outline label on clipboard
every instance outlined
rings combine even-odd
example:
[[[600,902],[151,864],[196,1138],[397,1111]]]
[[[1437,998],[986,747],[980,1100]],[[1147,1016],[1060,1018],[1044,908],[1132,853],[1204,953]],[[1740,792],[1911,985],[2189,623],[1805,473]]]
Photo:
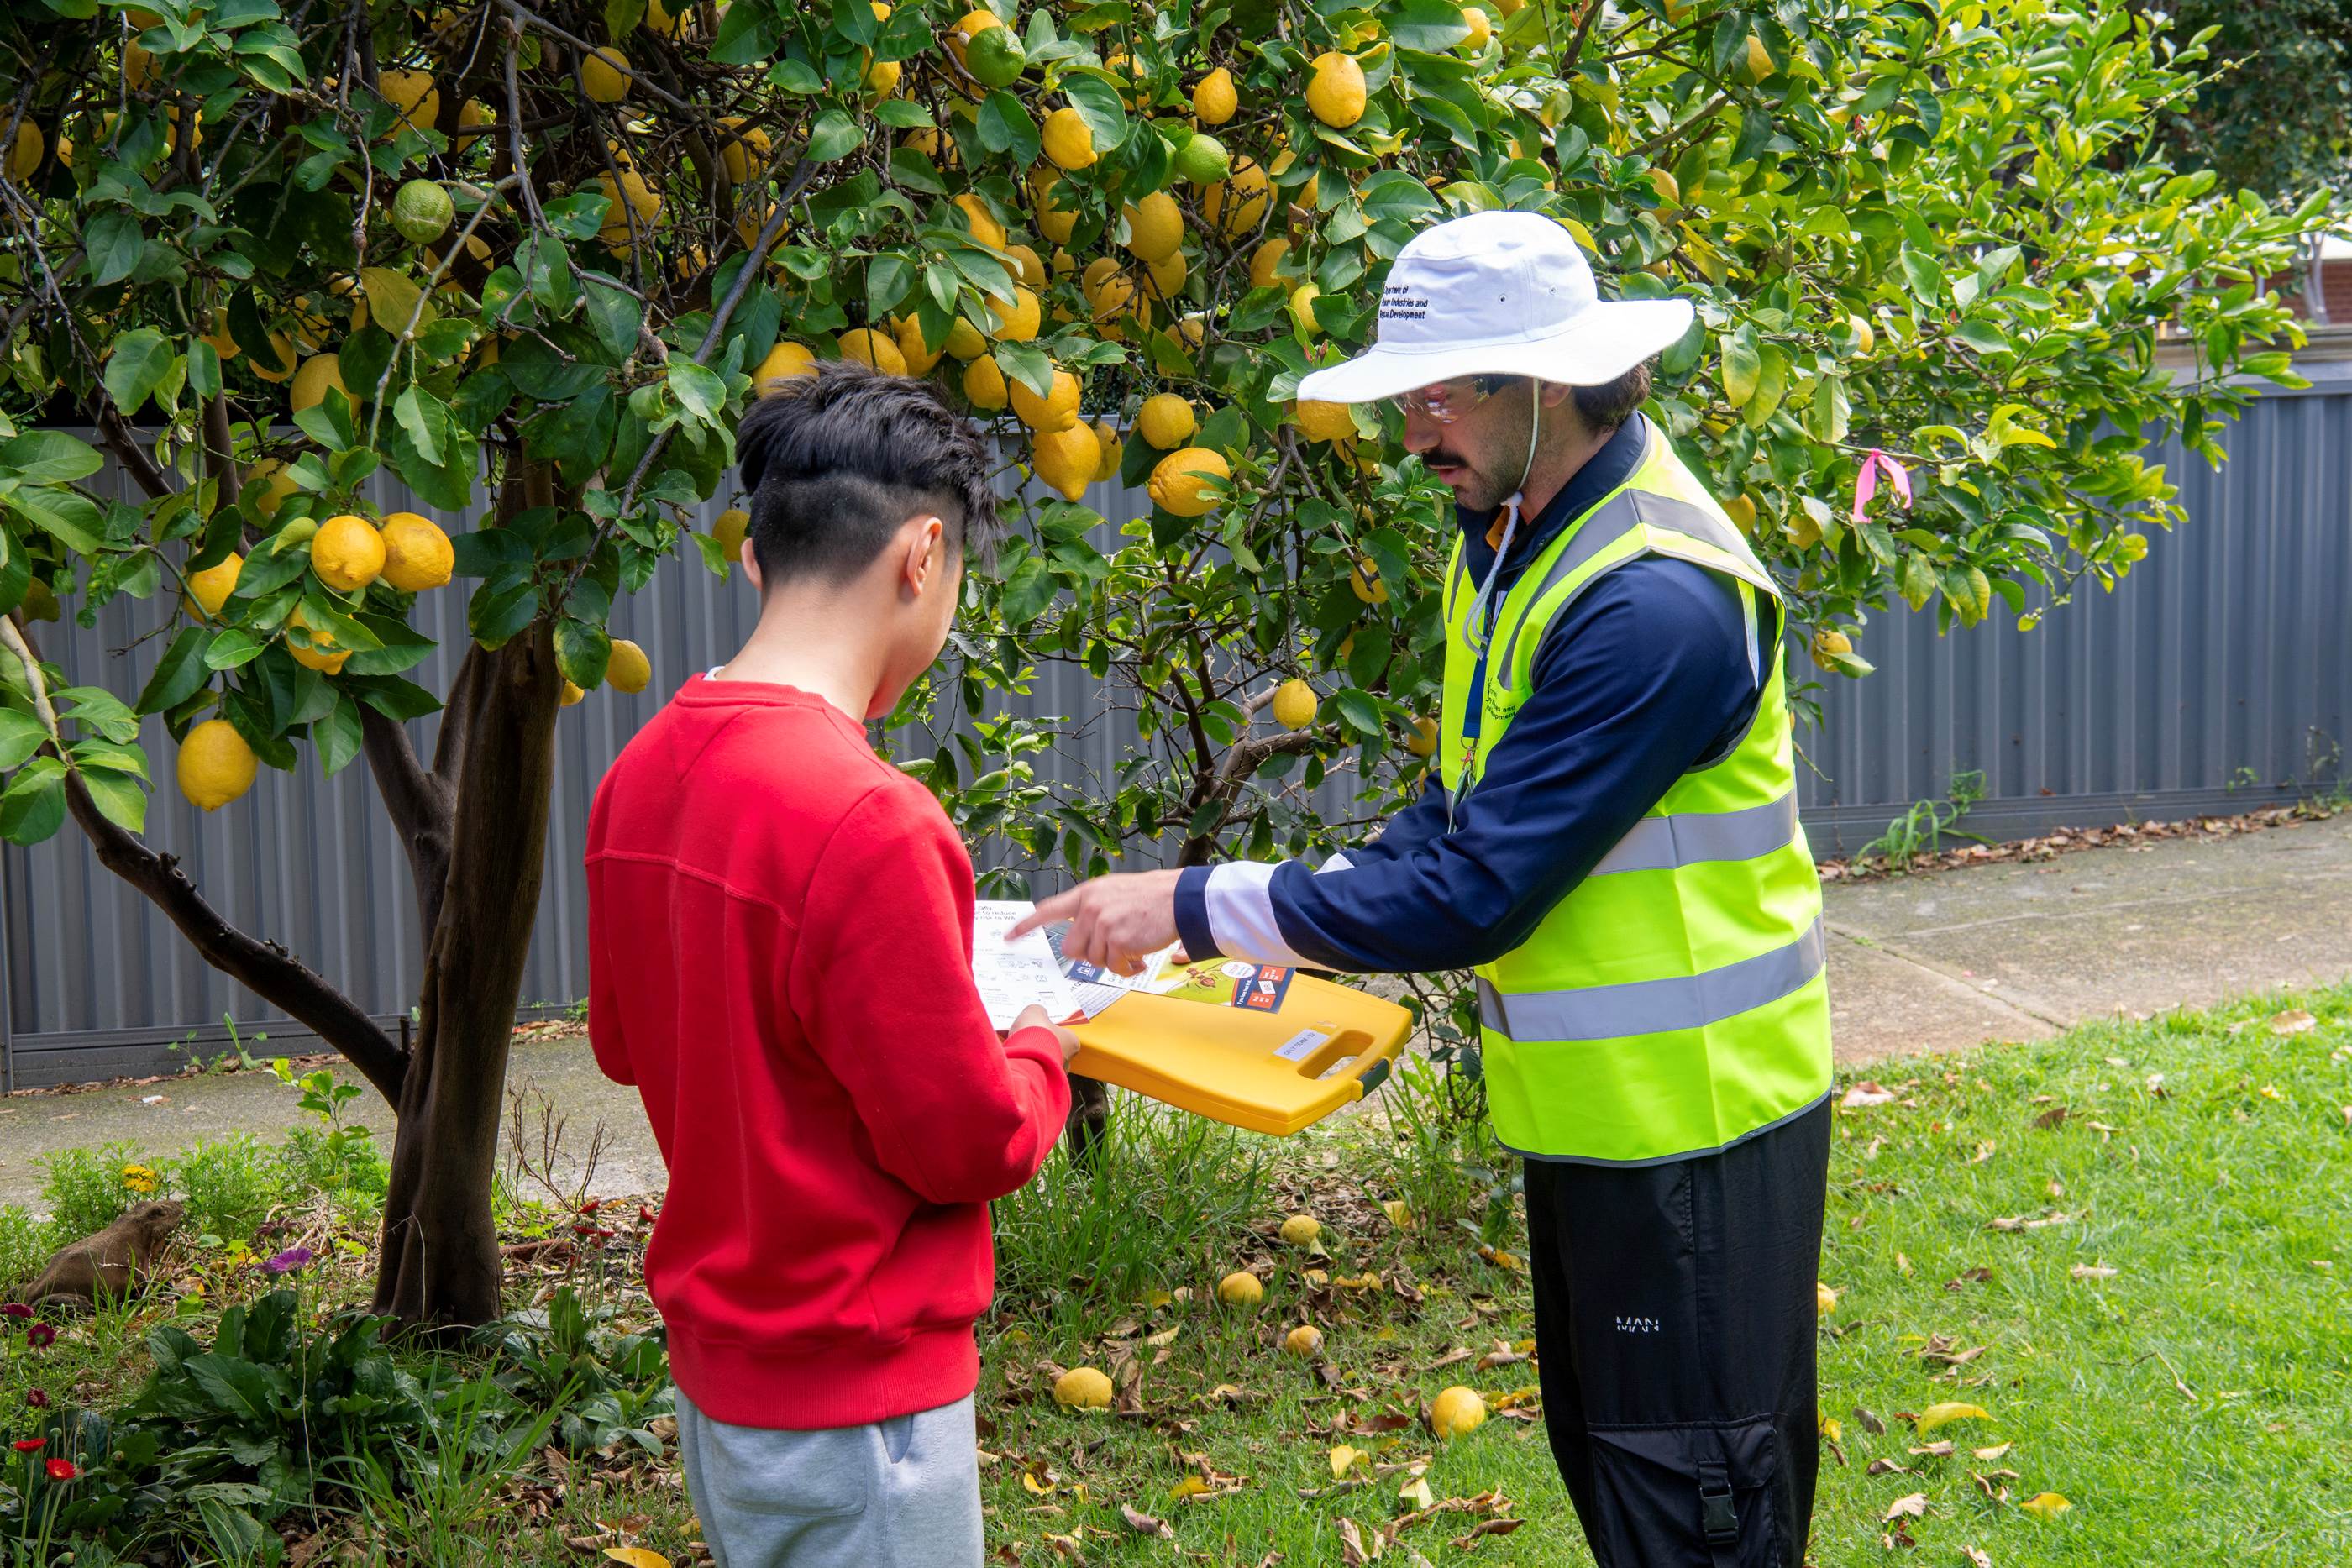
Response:
[[[1275,1055],[1294,1061],[1303,1061],[1330,1041],[1332,1035],[1314,1028],[1300,1031],[1275,1049]]]

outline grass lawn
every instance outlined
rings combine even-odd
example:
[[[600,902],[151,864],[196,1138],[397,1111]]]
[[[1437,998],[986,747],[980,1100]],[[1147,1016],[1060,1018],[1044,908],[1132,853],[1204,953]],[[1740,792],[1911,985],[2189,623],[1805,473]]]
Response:
[[[1880,1064],[1836,1116],[1823,1280],[1840,1298],[1822,1323],[1822,1409],[1836,1423],[1815,1519],[1814,1563],[2352,1563],[2352,1472],[2343,1461],[2352,1396],[2352,987],[2141,1023],[2087,1027],[2049,1042]],[[1342,1563],[1355,1561],[1568,1564],[1590,1562],[1546,1448],[1526,1344],[1530,1312],[1504,1162],[1437,1117],[1427,1081],[1394,1087],[1389,1111],[1276,1143],[1173,1117],[1129,1115],[1109,1170],[1087,1181],[1055,1163],[1033,1189],[1000,1207],[1001,1311],[983,1329],[983,1490],[995,1562]],[[699,1560],[672,1451],[653,1458],[618,1449],[534,1461],[457,1534],[449,1562],[578,1565],[619,1544]],[[18,1410],[28,1385],[97,1402],[143,1376],[145,1327],[175,1315],[202,1339],[227,1286],[199,1301],[166,1292],[72,1329],[42,1356],[0,1357],[0,1410]],[[1430,1398],[1453,1383],[1479,1388],[1498,1408],[1481,1428],[1441,1448],[1419,1419]],[[1082,1364],[1113,1375],[1118,1407],[1081,1416],[1054,1404],[1055,1374]],[[349,1561],[399,1562],[362,1522],[323,1521]],[[1218,1278],[1244,1268],[1264,1279],[1264,1301],[1246,1312],[1213,1304]],[[615,1290],[625,1318],[650,1321],[633,1278],[635,1232],[624,1222]],[[365,1260],[341,1258],[307,1284],[320,1298],[362,1291]],[[1321,1253],[1282,1244],[1275,1231],[1295,1211],[1321,1219]],[[1318,1359],[1284,1354],[1283,1333],[1308,1322],[1325,1336]],[[1935,1405],[1980,1406],[1926,1435],[1914,1423]],[[2044,1517],[2021,1506],[2046,1492],[2072,1505]],[[1334,1448],[1361,1452],[1335,1478]]]

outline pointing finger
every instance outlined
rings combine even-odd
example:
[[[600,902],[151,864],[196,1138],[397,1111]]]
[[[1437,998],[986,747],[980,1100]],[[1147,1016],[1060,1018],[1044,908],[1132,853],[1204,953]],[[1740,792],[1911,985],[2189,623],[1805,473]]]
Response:
[[[1072,918],[1079,907],[1081,889],[1074,888],[1038,903],[1031,914],[1022,918],[1006,935],[1005,940],[1009,941],[1045,925]]]

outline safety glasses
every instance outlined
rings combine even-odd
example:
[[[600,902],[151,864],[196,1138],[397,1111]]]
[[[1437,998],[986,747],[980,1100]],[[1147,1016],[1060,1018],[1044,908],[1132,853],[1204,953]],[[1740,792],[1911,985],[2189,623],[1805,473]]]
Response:
[[[1453,425],[1511,379],[1504,376],[1481,374],[1440,382],[1394,396],[1389,401],[1405,416],[1422,415],[1441,425]]]

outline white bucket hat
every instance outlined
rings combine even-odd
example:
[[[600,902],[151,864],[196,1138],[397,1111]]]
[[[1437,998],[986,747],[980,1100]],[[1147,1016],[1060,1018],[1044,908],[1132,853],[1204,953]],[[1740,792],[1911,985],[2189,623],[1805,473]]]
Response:
[[[1370,402],[1473,373],[1525,376],[1557,384],[1592,385],[1608,382],[1670,346],[1688,329],[1695,309],[1686,299],[1601,301],[1581,249],[1564,227],[1551,218],[1528,212],[1482,212],[1436,224],[1410,241],[1396,256],[1382,290],[1374,346],[1355,358],[1309,374],[1299,382],[1298,398],[1349,403]]]

